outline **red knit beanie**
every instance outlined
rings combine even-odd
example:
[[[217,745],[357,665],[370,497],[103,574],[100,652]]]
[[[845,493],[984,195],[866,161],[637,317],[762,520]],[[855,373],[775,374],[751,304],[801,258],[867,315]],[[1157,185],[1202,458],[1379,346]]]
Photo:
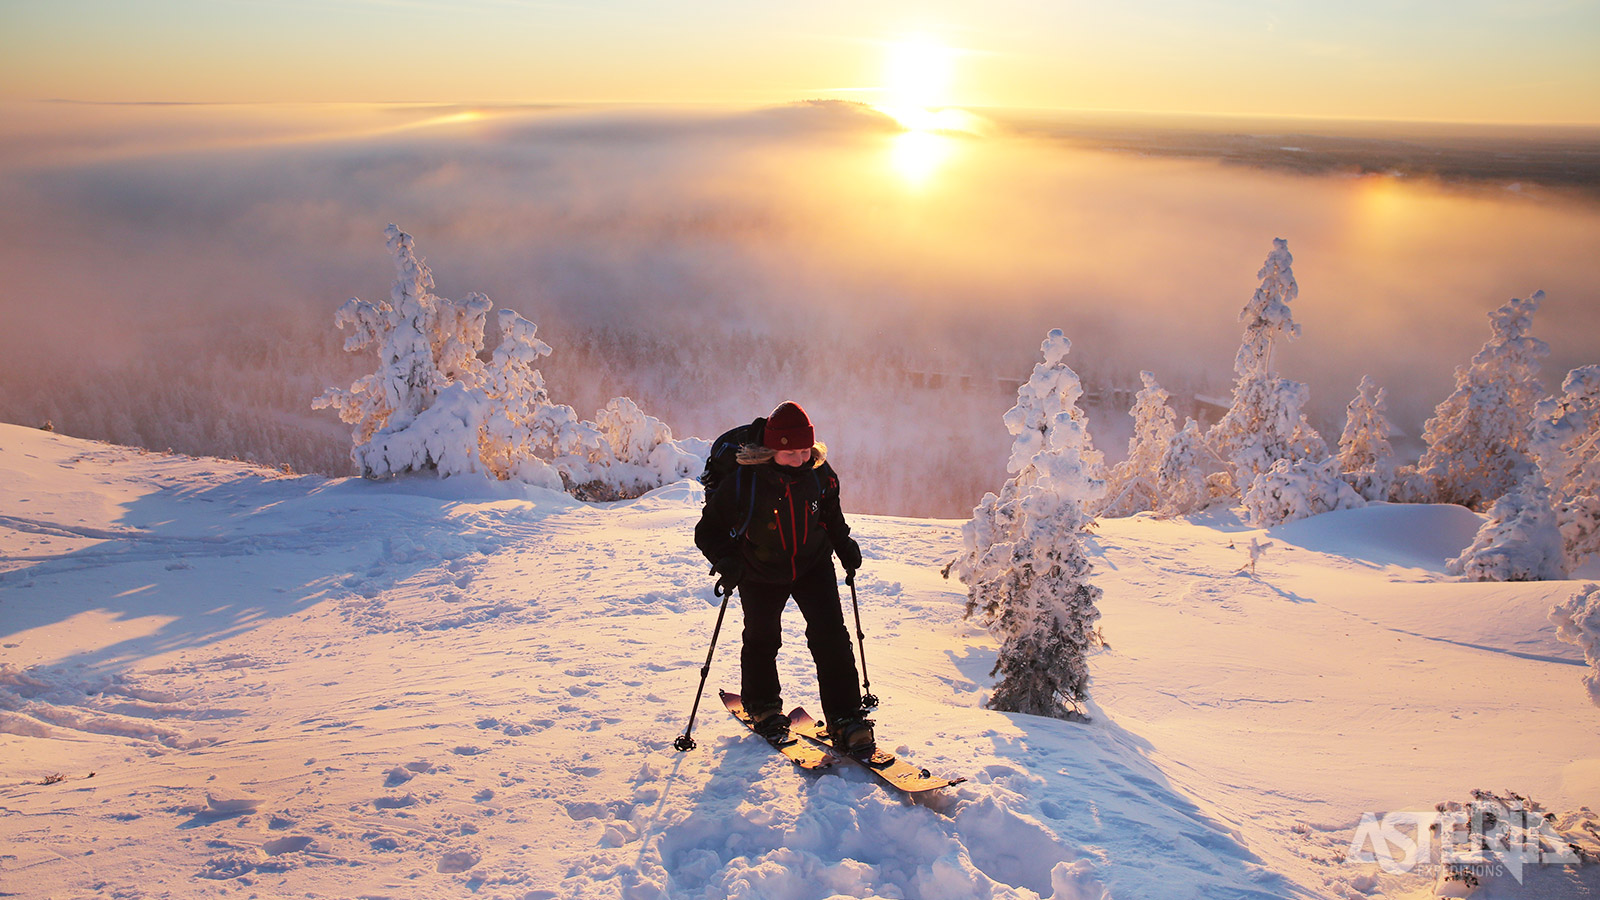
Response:
[[[797,403],[786,401],[778,406],[768,418],[762,436],[763,446],[775,450],[795,450],[812,448],[815,442],[814,428],[805,411]]]

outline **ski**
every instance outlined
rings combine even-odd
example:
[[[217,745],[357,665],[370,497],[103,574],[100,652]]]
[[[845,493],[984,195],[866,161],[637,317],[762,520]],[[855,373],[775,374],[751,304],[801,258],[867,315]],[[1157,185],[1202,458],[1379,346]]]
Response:
[[[799,767],[808,770],[821,770],[832,766],[840,756],[830,749],[795,737],[791,725],[791,735],[785,739],[767,742]],[[755,725],[743,707],[742,698],[739,694],[725,691],[719,691],[723,703],[735,718],[756,734]]]
[[[848,758],[863,766],[888,784],[906,793],[915,794],[963,783],[965,778],[948,779],[934,776],[926,769],[922,768],[879,748],[869,758],[847,754],[834,747],[823,723],[817,722],[802,708],[797,708],[791,715],[791,734],[801,734],[819,747],[826,747],[830,753]]]

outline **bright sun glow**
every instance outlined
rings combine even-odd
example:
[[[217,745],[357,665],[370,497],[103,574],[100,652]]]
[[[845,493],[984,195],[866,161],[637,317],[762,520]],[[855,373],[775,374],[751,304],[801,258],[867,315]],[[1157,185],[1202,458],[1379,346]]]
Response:
[[[891,163],[895,171],[911,185],[920,187],[926,183],[949,155],[951,151],[951,138],[930,131],[908,130],[894,138],[891,148]]]
[[[475,122],[485,118],[482,112],[474,110],[465,111],[438,116],[415,123],[415,127],[433,127]]]
[[[947,104],[954,67],[954,54],[950,49],[928,39],[918,37],[900,41],[890,45],[886,62],[885,81],[885,105],[894,108],[935,108]]]
[[[960,130],[965,113],[940,108],[948,103],[954,68],[955,52],[927,38],[915,37],[896,42],[888,46],[881,111],[893,117],[907,131],[895,138],[891,152],[891,163],[896,172],[909,183],[920,186],[927,182],[951,152],[951,138],[939,132]]]

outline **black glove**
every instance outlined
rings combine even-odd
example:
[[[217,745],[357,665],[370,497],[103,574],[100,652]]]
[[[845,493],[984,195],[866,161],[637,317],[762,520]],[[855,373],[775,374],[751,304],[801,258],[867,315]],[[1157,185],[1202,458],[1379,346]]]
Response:
[[[741,555],[735,553],[725,557],[715,563],[711,573],[721,575],[714,587],[714,595],[720,597],[730,595],[741,580],[744,573],[745,564]]]
[[[862,566],[862,554],[858,543],[852,538],[847,536],[835,541],[834,547],[841,564],[848,572],[853,572]]]

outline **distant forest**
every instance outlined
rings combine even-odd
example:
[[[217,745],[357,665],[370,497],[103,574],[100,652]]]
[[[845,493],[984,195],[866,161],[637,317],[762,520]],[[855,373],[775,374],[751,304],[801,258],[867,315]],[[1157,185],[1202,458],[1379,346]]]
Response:
[[[853,511],[906,516],[965,518],[985,492],[999,488],[1011,439],[1000,420],[1036,361],[1037,344],[996,349],[983,372],[940,367],[939,354],[860,340],[818,342],[745,332],[670,333],[610,327],[540,328],[555,352],[541,364],[552,399],[589,416],[613,396],[628,396],[671,426],[676,437],[710,437],[765,413],[782,398],[797,399],[811,411],[844,479],[844,502]],[[46,366],[13,356],[0,363],[0,376],[12,388],[0,395],[0,420],[151,450],[238,459],[301,473],[351,476],[350,431],[331,410],[312,411],[310,401],[332,385],[345,386],[374,367],[370,352],[346,353],[330,312],[324,323],[284,317],[173,335],[159,353],[125,362],[86,355]],[[1138,379],[1135,368],[1086,353],[1071,360],[1085,383],[1095,442],[1111,461],[1121,458],[1132,426],[1127,414]],[[1194,397],[1212,390],[1226,399],[1229,382],[1166,377],[1179,416],[1206,414]]]

